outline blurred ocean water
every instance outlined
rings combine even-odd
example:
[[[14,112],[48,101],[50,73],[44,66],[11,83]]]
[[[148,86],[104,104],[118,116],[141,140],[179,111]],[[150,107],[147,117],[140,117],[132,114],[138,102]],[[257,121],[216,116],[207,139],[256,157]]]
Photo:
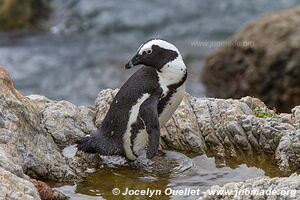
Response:
[[[141,43],[150,38],[161,37],[175,44],[181,51],[189,68],[189,77],[187,87],[187,91],[196,96],[205,96],[205,90],[199,79],[201,66],[205,58],[214,48],[192,46],[192,42],[203,41],[222,41],[238,30],[247,22],[255,19],[271,11],[286,9],[300,5],[300,0],[221,0],[189,0],[185,1],[179,0],[168,1],[156,0],[151,1],[141,0],[113,0],[109,1],[91,0],[52,0],[53,12],[49,22],[49,32],[27,33],[21,32],[0,34],[0,65],[4,65],[12,75],[16,87],[25,95],[34,94],[45,95],[52,99],[60,100],[62,99],[70,101],[76,104],[93,104],[97,94],[102,89],[120,87],[135,70],[125,70],[124,65],[134,54]]]

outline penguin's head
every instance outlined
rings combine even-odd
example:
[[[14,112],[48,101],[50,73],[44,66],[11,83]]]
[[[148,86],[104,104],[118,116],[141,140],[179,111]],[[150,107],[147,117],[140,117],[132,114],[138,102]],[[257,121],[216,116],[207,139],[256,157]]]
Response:
[[[159,71],[168,63],[173,61],[177,59],[182,59],[180,54],[177,48],[172,44],[164,40],[160,39],[151,39],[140,46],[135,56],[126,64],[125,68],[128,69],[133,67],[134,66],[142,64],[143,65],[155,68]]]

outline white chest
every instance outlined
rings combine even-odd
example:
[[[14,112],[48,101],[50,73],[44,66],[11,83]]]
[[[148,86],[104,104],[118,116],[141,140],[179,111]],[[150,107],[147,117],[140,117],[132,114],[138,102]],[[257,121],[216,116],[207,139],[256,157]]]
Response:
[[[161,99],[162,98],[166,97],[170,91],[169,92],[169,87],[172,85],[180,83],[186,75],[186,67],[183,62],[181,58],[176,60],[175,60],[165,65],[161,70],[161,72],[158,72],[159,84],[163,92]],[[181,102],[184,96],[185,92],[185,83],[182,83],[171,96],[166,103],[162,112],[159,117],[160,127],[163,127],[165,124],[171,117]]]
[[[175,93],[173,93],[173,94],[165,106],[164,110],[163,111],[160,115],[159,117],[160,127],[163,127],[165,124],[171,117],[180,104],[185,94],[185,84],[184,84],[177,88],[177,89]]]

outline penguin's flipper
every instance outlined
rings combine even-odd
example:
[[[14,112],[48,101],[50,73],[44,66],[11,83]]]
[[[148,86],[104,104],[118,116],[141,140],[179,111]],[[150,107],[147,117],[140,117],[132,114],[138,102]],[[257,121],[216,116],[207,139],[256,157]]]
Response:
[[[147,151],[147,158],[153,158],[156,154],[158,150],[159,145],[160,133],[159,119],[157,107],[159,100],[159,95],[153,95],[143,102],[144,103],[140,106],[140,110],[139,115],[142,119],[146,127],[146,130],[148,134],[148,139],[149,139]]]

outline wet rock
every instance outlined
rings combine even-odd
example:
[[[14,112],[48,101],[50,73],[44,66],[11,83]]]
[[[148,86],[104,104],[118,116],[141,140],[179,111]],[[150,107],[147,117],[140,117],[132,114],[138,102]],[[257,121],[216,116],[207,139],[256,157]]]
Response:
[[[69,199],[68,197],[61,193],[53,189],[47,184],[46,183],[41,181],[33,180],[32,182],[37,189],[42,200],[65,200]]]
[[[27,1],[21,0],[2,0],[0,3],[0,30],[4,31],[8,31],[23,28],[42,28],[40,21],[47,19],[50,11],[50,6],[48,0],[25,0]]]
[[[199,200],[230,200],[239,199],[248,200],[252,199],[259,200],[278,200],[276,199],[293,200],[300,199],[299,193],[300,191],[300,176],[294,174],[289,177],[283,178],[258,178],[247,180],[243,182],[233,183],[228,183],[222,187],[218,186],[214,186],[209,189]],[[229,192],[226,194],[225,193],[221,194],[210,194],[211,191],[225,191]],[[253,195],[254,191],[258,191],[260,195]],[[227,194],[231,191],[232,191],[232,194]],[[252,191],[252,194],[249,193]]]
[[[300,73],[300,48],[299,44],[300,40],[300,31],[299,27],[300,23],[300,7],[267,15],[258,20],[247,25],[240,31],[231,37],[227,42],[238,43],[241,45],[222,46],[209,56],[202,72],[202,78],[208,89],[209,95],[222,98],[240,98],[248,95],[258,97],[271,108],[275,107],[279,111],[290,112],[290,109],[300,104],[300,91],[299,87],[300,81],[299,77]]]

